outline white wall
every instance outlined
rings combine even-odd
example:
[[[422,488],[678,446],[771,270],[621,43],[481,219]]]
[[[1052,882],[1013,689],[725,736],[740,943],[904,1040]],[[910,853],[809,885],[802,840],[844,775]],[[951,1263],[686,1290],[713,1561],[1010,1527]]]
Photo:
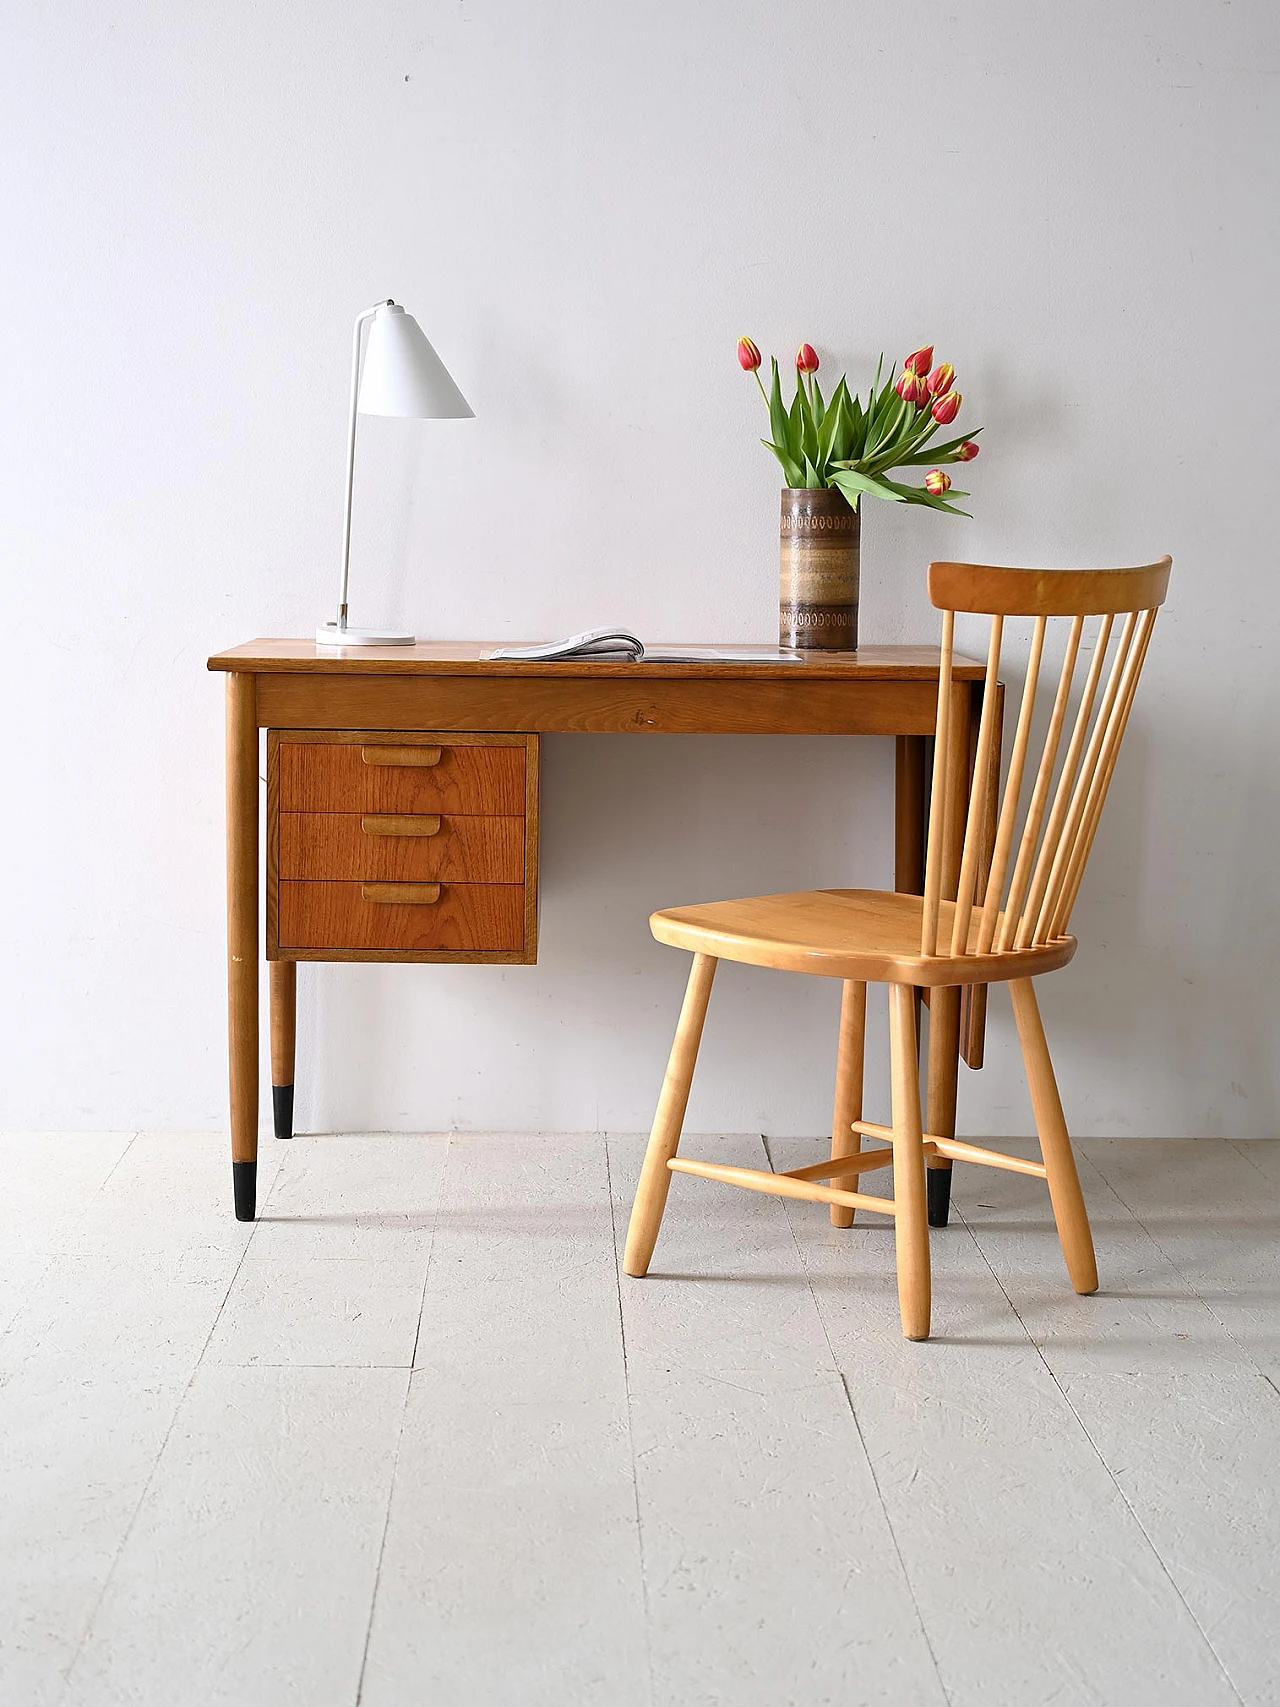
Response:
[[[931,340],[959,367],[968,423],[986,423],[970,522],[872,504],[864,523],[863,637],[876,642],[931,637],[922,569],[930,556],[1075,564],[1176,556],[1175,578],[1078,918],[1081,953],[1042,993],[1070,1113],[1080,1133],[1276,1134],[1277,791],[1275,314],[1280,13],[1268,0],[858,5],[488,0],[165,4],[15,0],[0,57],[0,537],[5,555],[2,1120],[11,1127],[206,1127],[224,1123],[221,683],[204,672],[207,653],[258,634],[304,634],[329,612],[336,561],[350,319],[388,293],[415,310],[478,411],[475,423],[365,423],[353,571],[360,616],[400,619],[433,636],[532,636],[617,618],[654,637],[770,639],[775,614],[777,470],[761,448],[759,399],[733,359],[740,331],[785,357],[802,337],[861,380],[876,357]],[[891,744],[840,740],[563,737],[545,742],[543,947],[537,969],[303,968],[299,1123],[364,1127],[635,1128],[648,1123],[685,966],[645,930],[653,905],[782,886],[884,881],[890,870]],[[713,1011],[691,1125],[811,1133],[828,1120],[836,991],[828,985],[727,968]],[[1004,998],[994,1001],[989,1069],[961,1085],[969,1130],[1019,1133],[1030,1124]]]

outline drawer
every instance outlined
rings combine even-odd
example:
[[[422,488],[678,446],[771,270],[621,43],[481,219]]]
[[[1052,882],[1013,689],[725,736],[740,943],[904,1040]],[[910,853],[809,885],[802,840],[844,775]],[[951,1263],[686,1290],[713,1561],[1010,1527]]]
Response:
[[[282,949],[318,949],[474,952],[520,951],[525,945],[525,890],[523,884],[387,883],[279,881],[279,944]]]
[[[423,881],[436,880],[491,884],[521,884],[525,876],[525,818],[519,816],[281,812],[279,819],[279,873],[281,878],[339,881],[378,880]]]
[[[397,745],[392,737],[360,743],[281,740],[278,747],[279,804],[280,812],[337,813],[523,815],[526,806],[525,749],[519,745]]]

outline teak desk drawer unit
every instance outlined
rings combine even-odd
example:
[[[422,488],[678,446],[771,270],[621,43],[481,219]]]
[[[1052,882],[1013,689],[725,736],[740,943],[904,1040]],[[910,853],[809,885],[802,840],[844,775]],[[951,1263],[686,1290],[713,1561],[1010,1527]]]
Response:
[[[268,735],[268,958],[275,960],[378,960],[534,963],[537,944],[537,796],[538,736],[410,731],[269,730]]]

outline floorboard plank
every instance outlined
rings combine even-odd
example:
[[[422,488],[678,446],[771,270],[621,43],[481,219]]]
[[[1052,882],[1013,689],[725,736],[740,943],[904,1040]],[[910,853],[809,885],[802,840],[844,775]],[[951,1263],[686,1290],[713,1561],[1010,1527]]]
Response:
[[[55,1375],[39,1365],[0,1379],[0,1701],[19,1707],[52,1707],[62,1699],[65,1679],[114,1565],[185,1391],[184,1385],[149,1380],[142,1374],[123,1380]]]
[[[260,1213],[247,1254],[251,1261],[280,1261],[292,1258],[390,1260],[401,1263],[413,1257],[429,1260],[449,1144],[447,1135],[383,1134],[320,1134],[272,1144],[276,1170],[269,1190],[260,1191]]]
[[[143,1157],[144,1182],[123,1226],[116,1222],[108,1255],[52,1255],[15,1305],[9,1330],[0,1340],[0,1701],[34,1707],[60,1700],[64,1679],[122,1547],[171,1426],[227,1294],[244,1240],[221,1243],[216,1235],[157,1251],[157,1239],[140,1237],[132,1250],[125,1235],[184,1199],[185,1186],[145,1177],[150,1161]],[[75,1217],[45,1219],[65,1247],[100,1249],[89,1214],[131,1162],[133,1151],[91,1144],[62,1158],[73,1170],[68,1199]],[[9,1205],[47,1178],[43,1158],[0,1154],[0,1200]],[[57,1168],[46,1188],[58,1195]]]
[[[396,1707],[419,1699],[439,1707],[649,1707],[649,1687],[632,1460],[616,1290],[605,1150],[600,1138],[455,1139],[436,1233],[362,1695],[362,1707]]]
[[[380,1260],[316,1258],[295,1255],[278,1259],[245,1261],[240,1267],[205,1355],[206,1363],[246,1366],[411,1367],[427,1270],[426,1255]]]
[[[408,1375],[401,1370],[245,1369],[208,1366],[199,1371],[182,1406],[141,1508],[70,1677],[66,1707],[120,1707],[180,1701],[183,1707],[269,1707],[294,1702],[311,1707],[352,1707],[356,1693]]]
[[[620,1280],[657,1707],[821,1707],[854,1702],[940,1707],[946,1700],[862,1445],[799,1259],[781,1200],[681,1175],[674,1184],[650,1277]],[[643,1145],[637,1140],[609,1140],[620,1251]],[[761,1139],[752,1138],[688,1140],[688,1152],[735,1165],[768,1166]]]
[[[988,1179],[958,1171],[955,1198],[1031,1336],[1242,1699],[1258,1706],[1280,1702],[1275,1652],[1280,1651],[1280,1505],[1273,1470],[1280,1421],[1280,1396],[1169,1259],[1091,1165],[1086,1145],[1081,1170],[1090,1203],[1101,1279],[1099,1295],[1079,1299],[1066,1288],[1053,1227],[1035,1184],[1007,1174]],[[1229,1174],[1239,1171],[1226,1146],[1204,1142],[1195,1153],[1152,1145],[1149,1160],[1174,1186],[1182,1156],[1198,1177],[1213,1148]],[[1138,1160],[1145,1141],[1128,1141],[1130,1163]]]
[[[788,1383],[835,1371],[831,1352],[796,1253],[787,1218],[777,1198],[688,1175],[673,1174],[665,1215],[647,1278],[621,1277],[629,1370],[675,1367],[720,1376],[745,1368],[758,1378],[768,1371]],[[758,1135],[721,1135],[686,1139],[681,1154],[731,1165],[768,1168],[767,1156]],[[619,1236],[623,1242],[643,1150],[640,1140],[609,1138]]]
[[[133,1133],[0,1133],[0,1178],[5,1188],[3,1249],[6,1256],[60,1254],[69,1249],[75,1227],[132,1143]]]
[[[1280,1181],[1271,1145],[1262,1140],[1255,1160],[1252,1145],[1201,1139],[1183,1140],[1089,1140],[1079,1148],[1236,1343],[1270,1379],[1280,1387]]]
[[[920,1345],[902,1340],[897,1317],[893,1236],[868,1223],[836,1231],[820,1208],[788,1203],[795,1232],[938,1663],[951,1707],[1021,1707],[1034,1702],[1117,1702],[1129,1707],[1228,1707],[1235,1694],[966,1228],[958,1224],[931,1233],[935,1337]],[[790,1167],[818,1157],[819,1144],[774,1143],[775,1165]],[[983,1171],[976,1178],[985,1203],[990,1182],[1022,1177]]]
[[[68,1253],[80,1257],[179,1256],[203,1261],[206,1256],[222,1255],[238,1261],[255,1234],[254,1224],[238,1222],[233,1216],[229,1140],[225,1133],[167,1133],[139,1132],[87,1206],[65,1246]],[[258,1170],[259,1202],[267,1200],[285,1146],[262,1141]]]

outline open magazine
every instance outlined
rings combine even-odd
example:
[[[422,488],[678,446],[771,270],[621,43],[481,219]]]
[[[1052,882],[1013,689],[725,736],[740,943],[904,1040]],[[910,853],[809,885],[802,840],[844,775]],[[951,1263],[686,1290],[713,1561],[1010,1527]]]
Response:
[[[803,662],[803,654],[796,650],[756,647],[648,647],[629,631],[614,627],[592,629],[558,641],[525,646],[501,647],[481,653],[481,659],[496,661],[526,661],[593,660],[621,662],[687,662]]]

